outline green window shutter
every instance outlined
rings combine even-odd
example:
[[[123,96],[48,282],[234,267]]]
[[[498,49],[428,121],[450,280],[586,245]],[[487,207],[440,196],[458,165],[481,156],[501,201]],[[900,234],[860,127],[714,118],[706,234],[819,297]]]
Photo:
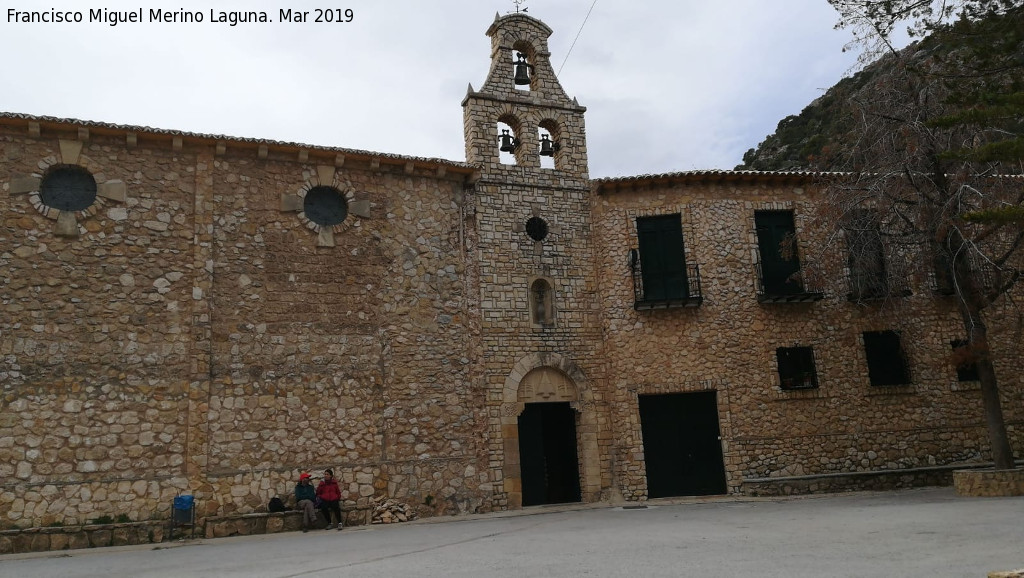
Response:
[[[637,223],[644,300],[649,301],[685,298],[689,297],[688,282],[680,214],[638,218]]]
[[[791,278],[801,269],[794,244],[795,236],[795,225],[792,211],[755,211],[755,221],[761,262],[763,289],[766,293],[775,295],[784,294],[801,293],[803,289],[802,283]],[[784,244],[789,245],[784,252]]]

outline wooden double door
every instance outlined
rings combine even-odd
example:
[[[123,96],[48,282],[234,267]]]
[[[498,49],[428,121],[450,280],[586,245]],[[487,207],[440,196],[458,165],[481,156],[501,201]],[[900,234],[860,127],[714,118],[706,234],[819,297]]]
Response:
[[[521,477],[523,506],[577,502],[581,500],[579,468],[576,429],[576,413],[567,402],[527,403],[518,421]]]
[[[639,396],[639,410],[641,421],[649,498],[724,494],[727,490],[719,424],[716,391],[694,393],[643,395]]]

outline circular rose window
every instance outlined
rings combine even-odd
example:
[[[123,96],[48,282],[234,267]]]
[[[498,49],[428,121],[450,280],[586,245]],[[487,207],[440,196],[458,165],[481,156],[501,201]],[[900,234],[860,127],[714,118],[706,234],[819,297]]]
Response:
[[[545,239],[548,233],[548,226],[545,220],[539,217],[531,217],[526,224],[526,231],[530,238],[531,238],[535,241],[541,241]]]
[[[86,210],[96,201],[97,193],[97,184],[92,175],[86,169],[76,166],[57,166],[50,170],[42,180],[39,192],[41,202],[48,207],[62,211],[76,212]]]
[[[332,226],[340,224],[346,219],[348,212],[347,202],[344,195],[334,187],[321,185],[312,188],[306,193],[303,206],[303,211],[308,219],[320,226]]]

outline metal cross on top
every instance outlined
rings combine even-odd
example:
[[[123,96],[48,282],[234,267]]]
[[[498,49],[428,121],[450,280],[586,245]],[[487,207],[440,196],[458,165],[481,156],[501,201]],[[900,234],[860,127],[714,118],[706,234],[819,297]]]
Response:
[[[528,7],[521,10],[520,11],[520,6],[526,2],[528,0],[512,0],[512,1],[516,7],[516,13],[523,12],[528,12]]]

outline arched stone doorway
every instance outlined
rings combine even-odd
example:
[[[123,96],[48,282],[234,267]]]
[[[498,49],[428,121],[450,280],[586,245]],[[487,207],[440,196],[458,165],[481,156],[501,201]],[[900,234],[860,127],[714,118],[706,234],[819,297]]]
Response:
[[[504,454],[503,477],[509,508],[518,508],[524,505],[598,499],[600,492],[600,469],[597,436],[597,419],[591,390],[585,377],[574,363],[557,354],[534,354],[520,361],[506,379],[502,420]]]
[[[576,387],[565,374],[555,368],[541,367],[528,372],[519,386],[518,401],[525,406],[518,419],[520,476],[523,506],[577,502],[581,500],[577,427],[577,416],[570,404],[579,400]]]

